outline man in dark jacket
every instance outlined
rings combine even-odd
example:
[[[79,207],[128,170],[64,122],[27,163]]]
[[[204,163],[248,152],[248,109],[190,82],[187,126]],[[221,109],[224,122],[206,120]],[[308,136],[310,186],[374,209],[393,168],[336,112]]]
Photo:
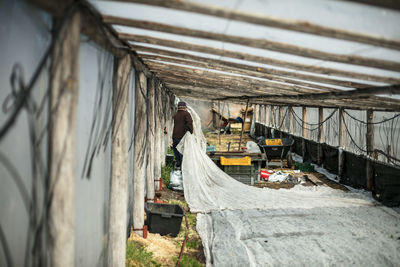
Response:
[[[173,149],[176,163],[176,167],[180,168],[182,161],[182,154],[180,154],[176,148],[176,147],[179,143],[187,131],[188,131],[193,134],[193,123],[192,118],[190,114],[187,110],[187,107],[185,102],[179,102],[178,105],[178,110],[174,116],[174,126],[172,138],[173,138]]]

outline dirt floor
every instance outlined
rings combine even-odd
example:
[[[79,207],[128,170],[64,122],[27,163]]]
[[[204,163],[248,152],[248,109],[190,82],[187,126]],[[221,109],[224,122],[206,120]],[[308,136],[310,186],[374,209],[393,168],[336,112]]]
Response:
[[[183,252],[183,256],[180,263],[180,266],[205,266],[205,258],[201,241],[199,236],[196,231],[196,214],[190,213],[188,206],[185,201],[183,192],[175,191],[163,186],[162,192],[158,192],[159,197],[159,201],[171,204],[177,204],[184,208],[189,229],[186,226],[185,216],[182,220],[180,232],[176,237],[168,236],[161,236],[160,234],[152,233],[148,233],[146,239],[132,233],[128,241],[129,243],[131,241],[136,243],[143,247],[146,251],[152,254],[152,258],[156,264],[150,264],[145,266],[175,266],[181,250],[183,241],[187,232],[188,236]],[[128,266],[143,266],[141,262],[136,262]]]

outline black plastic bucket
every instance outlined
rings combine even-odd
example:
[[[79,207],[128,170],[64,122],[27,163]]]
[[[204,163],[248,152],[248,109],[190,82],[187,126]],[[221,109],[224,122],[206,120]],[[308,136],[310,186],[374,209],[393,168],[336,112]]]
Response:
[[[161,235],[170,235],[175,237],[179,233],[182,220],[182,218],[185,214],[184,210],[181,206],[174,204],[168,204],[152,203],[148,202],[145,206],[145,210],[146,212],[148,229],[150,233],[158,233]]]

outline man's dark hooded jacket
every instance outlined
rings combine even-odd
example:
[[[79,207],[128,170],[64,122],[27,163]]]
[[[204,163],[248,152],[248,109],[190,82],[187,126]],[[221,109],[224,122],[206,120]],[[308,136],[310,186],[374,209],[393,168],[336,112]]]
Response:
[[[182,139],[185,134],[188,130],[191,133],[193,133],[193,123],[192,118],[189,112],[182,109],[183,110],[179,109],[178,110],[174,116],[174,126],[172,138],[175,139]]]

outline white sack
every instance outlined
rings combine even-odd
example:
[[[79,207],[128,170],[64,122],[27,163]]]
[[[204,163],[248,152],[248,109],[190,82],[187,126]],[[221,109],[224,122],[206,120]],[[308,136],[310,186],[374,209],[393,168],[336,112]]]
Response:
[[[246,151],[250,153],[261,153],[261,151],[258,145],[253,141],[248,141],[246,144],[247,151],[246,149]]]

